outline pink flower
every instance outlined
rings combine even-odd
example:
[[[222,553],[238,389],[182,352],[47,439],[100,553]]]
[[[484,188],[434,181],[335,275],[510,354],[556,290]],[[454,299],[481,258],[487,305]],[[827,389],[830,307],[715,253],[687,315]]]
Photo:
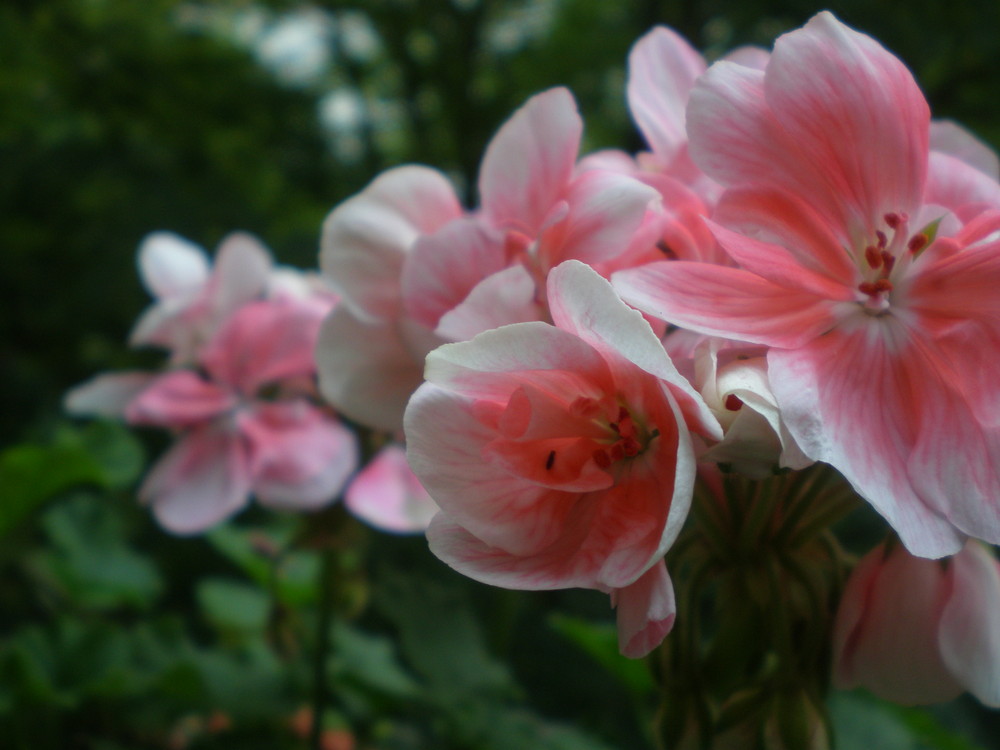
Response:
[[[840,24],[829,12],[820,13],[801,29],[779,38],[765,72],[728,62],[717,63],[698,81],[687,112],[692,154],[702,170],[729,188],[718,206],[712,231],[740,268],[705,263],[663,262],[617,274],[615,286],[628,302],[653,315],[699,332],[768,346],[768,375],[786,426],[807,457],[831,463],[886,517],[912,552],[931,557],[957,552],[966,534],[1000,542],[1000,443],[997,390],[991,373],[999,369],[1000,307],[995,290],[1000,287],[1000,213],[982,209],[1000,205],[1000,186],[960,159],[929,152],[929,108],[907,69],[875,41]]]
[[[133,373],[101,376],[69,393],[66,404],[72,411],[124,416],[129,423],[163,427],[177,432],[177,441],[151,470],[140,490],[140,498],[151,504],[160,525],[178,534],[201,533],[244,507],[252,494],[263,503],[276,508],[315,509],[332,501],[358,463],[354,435],[312,401],[315,368],[312,351],[326,307],[287,298],[247,303],[227,319],[198,354],[200,370],[178,369],[161,374]]]
[[[639,313],[626,307],[597,273],[580,262],[568,261],[549,273],[547,295],[555,326],[540,322],[520,323],[485,332],[468,342],[444,345],[427,356],[427,382],[413,395],[404,420],[412,469],[442,510],[427,531],[433,553],[467,576],[492,584],[521,589],[592,588],[610,593],[618,611],[620,647],[627,656],[642,656],[661,641],[674,622],[673,593],[662,558],[679,531],[690,505],[696,462],[688,427],[716,440],[721,436],[717,423],[693,389],[677,372],[653,331]]]
[[[986,546],[970,540],[956,556],[939,562],[910,556],[902,547],[879,546],[860,561],[846,584],[834,627],[834,684],[840,688],[866,687],[879,696],[903,704],[921,704],[950,700],[966,689],[987,705],[1000,707],[1000,564]]]
[[[207,256],[201,248],[170,232],[154,232],[144,240],[139,251],[139,270],[145,286],[157,300],[137,321],[130,338],[132,345],[156,345],[170,350],[173,364],[184,364],[194,361],[198,350],[233,312],[242,305],[263,296],[267,288],[272,261],[269,253],[257,239],[245,233],[234,233],[225,238],[218,251],[214,269],[210,269]]]
[[[602,272],[627,251],[637,235],[642,239],[648,212],[659,202],[656,191],[627,175],[601,169],[576,169],[583,124],[570,91],[557,87],[532,97],[501,127],[486,149],[479,175],[480,209],[476,215],[450,222],[435,233],[418,240],[403,270],[404,303],[409,316],[447,340],[465,340],[484,330],[511,323],[547,319],[545,282],[548,271],[567,259],[581,260]],[[644,242],[652,248],[657,238],[651,235]]]

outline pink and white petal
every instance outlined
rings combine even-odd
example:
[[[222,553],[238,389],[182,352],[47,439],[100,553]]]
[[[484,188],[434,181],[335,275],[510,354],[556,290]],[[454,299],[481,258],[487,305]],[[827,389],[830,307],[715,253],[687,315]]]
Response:
[[[746,45],[734,49],[724,55],[721,59],[739,64],[749,68],[764,71],[766,68],[770,59],[770,51],[761,47],[757,47],[752,45]]]
[[[807,203],[795,194],[764,188],[730,190],[723,195],[709,225],[727,252],[744,268],[779,283],[814,288],[818,294],[844,294],[824,281],[833,281],[837,285],[854,287],[858,268],[846,249],[851,246],[842,229],[831,225]],[[720,225],[731,232],[720,231]]]
[[[518,264],[494,273],[480,281],[471,291],[466,298],[441,317],[434,332],[443,339],[454,341],[468,340],[485,331],[502,326],[515,323],[541,320],[546,317],[545,307],[539,301],[539,292],[535,280],[523,265]]]
[[[632,115],[652,150],[663,163],[671,162],[688,140],[685,130],[685,111],[690,93],[695,81],[706,69],[704,58],[681,36],[667,27],[659,26],[654,28],[636,42],[629,54],[628,69],[627,98]]]
[[[617,624],[620,654],[630,658],[643,658],[660,644],[672,628],[676,614],[676,606],[672,584],[664,562],[660,561],[651,567],[633,583],[612,592],[612,602],[617,611]]]
[[[552,267],[567,259],[576,259],[592,265],[610,261],[624,252],[641,226],[649,208],[661,199],[656,190],[629,176],[596,170],[589,170],[576,178],[569,186],[566,195],[569,211],[566,221],[545,233],[540,241],[540,251],[548,267]]]
[[[939,373],[966,362],[938,362],[938,357],[956,352],[952,349],[923,356],[921,364],[928,386],[924,393],[917,393],[922,415],[921,429],[909,459],[909,473],[912,483],[925,503],[950,521],[961,532],[992,543],[1000,543],[1000,426],[995,420],[995,382],[983,397],[994,401],[993,424],[982,424],[979,419],[980,409]],[[981,384],[987,377],[984,372],[967,377],[966,390],[973,390],[968,386]],[[997,357],[995,350],[988,359],[995,361]]]
[[[496,463],[482,460],[483,449],[497,434],[476,418],[472,401],[426,382],[411,398],[404,418],[408,461],[415,474],[433,499],[450,518],[483,542],[508,554],[523,556],[542,551],[564,536],[564,526],[579,495],[540,487],[531,481],[512,474]]]
[[[457,307],[482,280],[504,269],[509,261],[505,247],[504,233],[472,218],[462,218],[448,223],[432,235],[423,236],[416,241],[403,267],[401,286],[406,313],[424,326],[434,330],[444,314]]]
[[[912,553],[926,557],[938,557],[958,551],[963,537],[943,514],[926,503],[916,486],[909,466],[928,401],[934,402],[942,385],[927,370],[928,362],[915,350],[910,333],[894,316],[873,317],[860,312],[853,319],[802,347],[790,350],[772,348],[768,353],[769,378],[787,428],[807,457],[831,464],[885,517]]]
[[[63,402],[64,409],[71,414],[81,416],[89,415],[102,417],[123,418],[127,407],[139,394],[155,381],[157,374],[148,372],[123,372],[100,374],[66,392]]]
[[[942,658],[949,671],[961,685],[987,706],[1000,708],[1000,564],[989,549],[975,541],[969,541],[963,550],[952,558],[947,574],[951,591],[942,613],[938,638]]]
[[[567,261],[549,273],[548,290],[550,311],[557,326],[571,332],[598,350],[625,380],[635,377],[619,364],[623,360],[669,384],[673,396],[679,399],[692,429],[712,439],[721,439],[721,429],[700,395],[677,370],[656,334],[640,313],[624,304],[610,284],[592,269],[579,261]]]
[[[419,324],[396,321],[369,323],[360,320],[345,306],[340,306],[322,324],[315,354],[321,394],[345,416],[367,426],[392,432],[401,431],[404,410],[409,397],[423,381],[424,356],[441,342],[432,332],[420,328]]]
[[[978,320],[993,328],[1000,313],[1000,295],[995,294],[1000,285],[1000,239],[994,238],[954,253],[934,253],[938,245],[932,245],[911,267],[905,290],[906,304],[922,314],[929,322]]]
[[[138,257],[139,272],[144,285],[155,298],[162,299],[176,299],[194,294],[209,279],[209,261],[204,249],[173,233],[160,231],[147,235],[140,245]]]
[[[842,305],[799,289],[781,286],[748,271],[714,264],[679,261],[664,261],[615,273],[612,278],[613,286],[625,302],[660,319],[700,333],[782,348],[799,347],[833,328],[843,314]]]
[[[469,397],[505,403],[516,389],[527,382],[549,392],[561,394],[571,402],[577,395],[599,399],[603,394],[602,386],[610,383],[610,372],[604,358],[588,344],[574,334],[541,322],[527,322],[483,332],[470,341],[443,345],[429,354],[426,361],[425,376],[427,381]]]
[[[576,165],[575,175],[578,175],[585,171],[596,169],[637,177],[640,173],[640,168],[635,159],[631,154],[619,149],[603,149],[589,154],[580,158]]]
[[[842,24],[827,10],[816,14],[803,28],[784,35],[776,40],[764,81],[766,101],[786,132],[786,140],[795,143],[801,152],[809,155],[810,168],[801,172],[813,176],[812,191],[804,196],[809,203],[818,198],[825,215],[842,217],[833,224],[846,227],[853,233],[870,238],[888,211],[913,214],[920,204],[927,169],[929,108],[910,71],[875,40]]]
[[[258,238],[246,233],[239,232],[228,235],[224,238],[216,254],[215,266],[210,283],[214,314],[217,324],[245,304],[262,297],[266,291],[273,264],[271,254]]]
[[[278,299],[246,304],[229,317],[203,350],[202,362],[214,379],[237,388],[246,395],[253,395],[261,386],[277,382],[283,379],[310,375],[315,372],[314,352],[322,319],[322,311],[302,302]]]
[[[995,181],[1000,180],[1000,159],[992,148],[959,124],[950,120],[932,120],[930,124],[929,143],[931,150],[957,158],[981,172]]]
[[[983,207],[1000,208],[1000,185],[995,178],[988,176],[979,170],[956,157],[940,153],[931,152],[929,160],[929,170],[924,195],[924,203],[942,206],[958,214],[960,219],[969,220],[982,211]]]
[[[765,72],[724,60],[715,63],[699,78],[692,91],[687,112],[687,127],[690,153],[696,165],[710,177],[727,187],[743,185],[766,185],[795,194],[811,197],[809,179],[800,165],[811,162],[785,134],[765,99],[764,88]]]
[[[552,590],[573,587],[591,587],[591,577],[580,559],[562,550],[535,555],[522,556],[511,554],[498,547],[487,544],[457,523],[444,511],[434,516],[427,531],[427,539],[432,553],[455,570],[472,579],[492,585],[521,590]]]
[[[129,403],[124,413],[127,421],[134,424],[142,424],[176,428],[190,427],[205,423],[233,409],[238,403],[238,396],[233,390],[221,384],[208,381],[191,370],[175,370],[161,375],[145,386]]]
[[[277,508],[311,510],[325,506],[335,499],[358,464],[358,448],[354,434],[335,419],[305,401],[259,403],[252,409],[242,410],[237,419],[238,427],[249,444],[252,491],[262,504]]]
[[[168,531],[183,535],[200,533],[227,519],[246,505],[250,489],[249,463],[246,448],[238,434],[209,427],[185,434],[159,460],[147,476],[139,491],[140,500],[150,505],[157,520]]]
[[[900,547],[887,553],[880,545],[863,559],[849,579],[843,595],[834,630],[834,681],[840,688],[866,687],[880,697],[907,705],[941,702],[956,697],[962,690],[942,661],[937,642],[938,626],[947,591],[938,562],[912,556]]]
[[[345,495],[345,505],[356,517],[378,529],[394,533],[419,533],[425,531],[439,508],[413,473],[408,464],[403,446],[394,443],[386,446],[358,473],[349,486]]]
[[[435,232],[448,222],[461,216],[462,210],[451,184],[440,172],[423,166],[409,165],[389,170],[380,175],[361,192],[342,203],[329,214],[324,223],[321,244],[320,267],[327,280],[357,316],[369,320],[390,318],[399,312],[400,282],[405,257],[419,236]]]
[[[479,189],[484,217],[497,227],[518,229],[532,237],[541,228],[551,208],[560,200],[572,176],[581,138],[583,125],[572,94],[561,86],[533,96],[502,126],[487,147],[480,170]]]

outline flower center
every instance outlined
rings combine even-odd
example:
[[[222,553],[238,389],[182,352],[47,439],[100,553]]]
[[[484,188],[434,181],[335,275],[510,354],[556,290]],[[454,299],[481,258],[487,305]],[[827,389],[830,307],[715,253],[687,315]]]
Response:
[[[910,258],[918,254],[926,247],[930,240],[926,230],[910,235],[909,218],[905,212],[889,212],[883,218],[888,231],[875,230],[875,242],[867,245],[863,253],[863,261],[859,263],[863,279],[858,285],[857,289],[862,295],[858,301],[869,314],[879,315],[886,313],[890,307],[891,293],[894,289],[892,278],[902,272],[900,267],[908,265]]]

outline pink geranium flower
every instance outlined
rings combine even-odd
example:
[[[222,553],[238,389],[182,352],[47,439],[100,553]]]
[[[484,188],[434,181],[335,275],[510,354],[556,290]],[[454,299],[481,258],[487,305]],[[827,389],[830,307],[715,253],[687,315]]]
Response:
[[[860,561],[846,584],[834,625],[833,683],[840,688],[866,687],[879,696],[905,705],[950,701],[966,689],[987,705],[1000,707],[1000,564],[991,552],[981,544],[970,540],[956,556],[941,562],[914,557],[898,546],[890,548],[880,544]]]
[[[139,249],[138,265],[142,281],[156,301],[139,318],[130,336],[130,344],[159,346],[170,350],[173,364],[185,364],[194,361],[198,350],[230,315],[243,304],[263,296],[266,292],[272,268],[271,253],[254,237],[244,233],[234,233],[225,238],[218,250],[213,269],[203,249],[170,232],[155,232],[145,238]]]
[[[714,234],[740,268],[705,263],[663,262],[616,275],[616,287],[627,301],[654,315],[696,331],[768,346],[768,375],[786,426],[806,455],[833,465],[889,520],[909,549],[923,556],[939,556],[960,550],[965,534],[1000,542],[1000,442],[995,381],[1000,324],[997,290],[1000,286],[1000,213],[983,208],[1000,205],[1000,187],[984,173],[960,159],[928,149],[928,106],[908,70],[872,39],[846,27],[825,11],[799,30],[779,38],[764,72],[729,62],[716,63],[695,85],[687,115],[695,163],[728,188],[715,214]]]
[[[427,383],[414,394],[405,416],[410,466],[441,508],[427,532],[433,553],[466,575],[492,584],[521,589],[592,588],[610,593],[617,607],[621,650],[628,656],[642,656],[659,643],[672,626],[674,611],[672,588],[662,558],[680,530],[690,504],[695,474],[695,455],[688,428],[715,440],[722,436],[717,422],[685,379],[678,374],[655,334],[639,313],[626,307],[597,273],[580,262],[568,261],[549,273],[547,293],[554,325],[527,321],[483,333],[468,342],[445,345],[427,356]]]
[[[251,495],[270,507],[311,510],[332,502],[358,463],[354,436],[329,411],[315,405],[313,350],[321,321],[330,305],[282,294],[278,299],[250,302],[231,315],[197,353],[198,370],[176,369],[163,373],[126,373],[101,375],[67,394],[67,408],[73,412],[125,417],[127,422],[168,428],[178,435],[175,443],[151,470],[140,490],[140,498],[151,505],[158,522],[168,530],[182,534],[202,532],[245,507]]]

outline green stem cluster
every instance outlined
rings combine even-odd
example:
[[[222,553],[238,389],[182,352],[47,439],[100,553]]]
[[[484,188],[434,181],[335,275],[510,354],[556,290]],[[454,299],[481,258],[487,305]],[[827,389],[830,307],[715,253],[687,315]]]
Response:
[[[832,470],[819,464],[805,471],[754,481],[730,475],[706,474],[697,491],[689,523],[666,559],[676,588],[678,615],[676,628],[653,659],[663,698],[657,721],[657,738],[663,750],[807,750],[830,747],[830,733],[823,706],[829,681],[831,625],[846,571],[844,556],[830,528],[856,505],[856,495]]]

